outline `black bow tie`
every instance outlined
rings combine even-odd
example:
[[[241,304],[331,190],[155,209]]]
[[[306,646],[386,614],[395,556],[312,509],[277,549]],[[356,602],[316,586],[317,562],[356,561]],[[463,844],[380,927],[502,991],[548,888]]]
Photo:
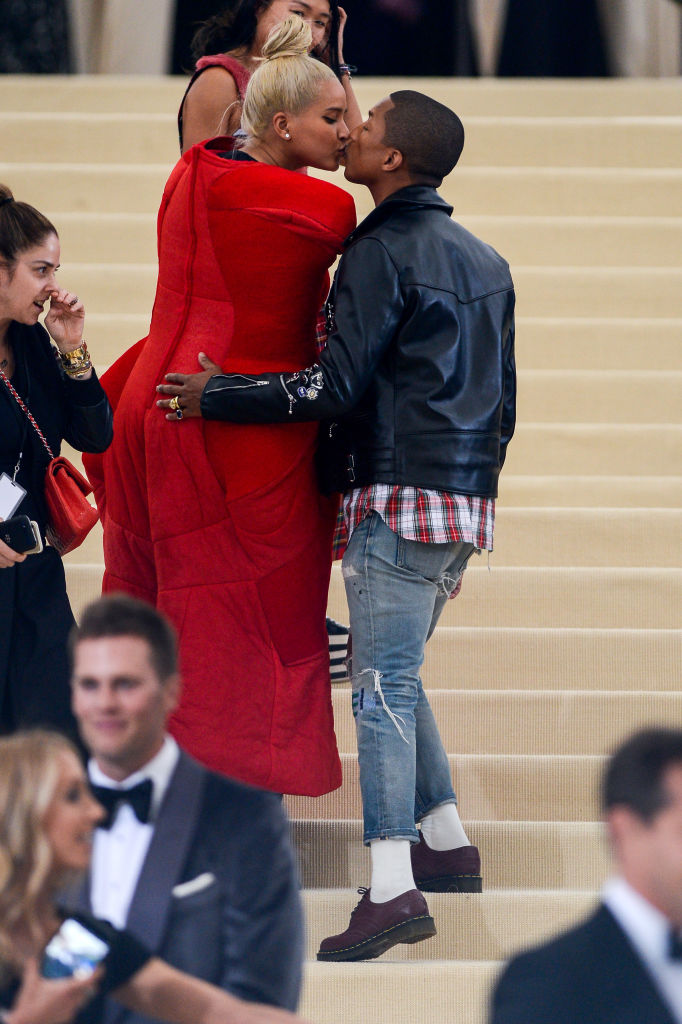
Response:
[[[682,961],[682,935],[672,927],[669,932],[668,943],[668,955],[670,959],[677,961]]]
[[[106,818],[98,824],[98,828],[110,829],[117,809],[122,804],[126,803],[130,805],[137,818],[142,823],[149,822],[153,785],[151,779],[147,779],[128,789],[114,789],[104,786],[92,785],[92,792],[96,799],[106,810]]]

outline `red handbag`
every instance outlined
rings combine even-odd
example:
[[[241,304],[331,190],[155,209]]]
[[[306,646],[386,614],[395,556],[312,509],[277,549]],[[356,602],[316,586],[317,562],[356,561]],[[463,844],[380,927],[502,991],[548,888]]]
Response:
[[[96,508],[86,498],[93,490],[87,480],[68,459],[62,456],[55,457],[35,419],[5,374],[0,369],[0,376],[28,418],[41,440],[50,457],[45,473],[44,490],[48,514],[46,536],[49,543],[62,555],[74,550],[82,543],[99,518]]]
[[[52,459],[47,466],[45,476],[45,497],[48,510],[48,525],[46,531],[47,540],[62,556],[80,546],[99,518],[97,510],[87,501],[87,495],[92,494],[92,488],[87,480],[67,458],[59,456]]]

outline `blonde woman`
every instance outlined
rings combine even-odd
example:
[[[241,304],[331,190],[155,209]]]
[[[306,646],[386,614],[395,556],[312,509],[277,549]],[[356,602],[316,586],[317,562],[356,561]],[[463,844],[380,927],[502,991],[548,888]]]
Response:
[[[76,748],[58,734],[36,730],[0,740],[0,1009],[2,1024],[101,1024],[105,994],[112,992],[130,1010],[177,1024],[284,1024],[297,1019],[286,1011],[240,1001],[224,991],[176,970],[153,956],[132,936],[84,913],[72,914],[57,898],[69,881],[88,868],[94,828],[104,813],[92,796]],[[48,980],[40,974],[46,945],[57,933],[66,936],[65,921],[71,929],[83,928],[90,944],[103,943],[107,951],[100,965],[88,977],[76,976]]]
[[[172,425],[163,415],[169,403],[155,392],[168,371],[187,375],[208,364],[250,375],[283,366],[296,370],[314,361],[316,317],[328,290],[328,269],[356,222],[352,197],[332,184],[296,172],[308,164],[331,172],[338,168],[349,134],[345,120],[346,94],[331,68],[309,56],[310,28],[296,16],[277,27],[263,49],[265,59],[249,81],[242,118],[249,137],[241,150],[224,137],[192,148],[177,164],[167,184],[159,215],[159,279],[149,335],[111,368],[102,382],[116,408],[114,441],[100,468],[90,458],[88,471],[104,477],[96,489],[104,508],[105,591],[122,590],[148,601],[167,614],[178,631],[184,686],[170,729],[182,747],[210,768],[280,793],[320,795],[341,784],[331,702],[326,612],[335,504],[319,495],[314,468],[317,428],[309,424],[236,428],[217,422],[205,423],[190,409],[171,407]]]

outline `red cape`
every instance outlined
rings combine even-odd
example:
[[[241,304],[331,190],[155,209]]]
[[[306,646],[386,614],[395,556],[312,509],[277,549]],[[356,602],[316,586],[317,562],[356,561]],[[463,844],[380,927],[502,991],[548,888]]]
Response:
[[[158,218],[159,276],[149,335],[121,357],[102,378],[115,410],[115,439],[105,455],[86,460],[103,515],[105,564],[104,591],[122,590],[151,602],[168,615],[179,632],[183,683],[182,700],[170,723],[181,746],[213,769],[280,792],[318,795],[340,786],[341,772],[333,727],[325,621],[335,504],[319,496],[313,469],[317,424],[241,426],[192,419],[170,424],[156,405],[156,386],[168,371],[198,372],[200,350],[228,371],[251,373],[301,368],[315,361],[314,325],[328,285],[327,270],[356,221],[352,197],[331,184],[267,165],[220,158],[213,143],[194,147],[178,162],[166,186]]]

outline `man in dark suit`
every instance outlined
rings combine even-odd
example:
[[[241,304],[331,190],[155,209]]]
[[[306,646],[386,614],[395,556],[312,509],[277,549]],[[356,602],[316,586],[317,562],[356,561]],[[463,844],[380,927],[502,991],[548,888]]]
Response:
[[[493,995],[491,1024],[678,1024],[682,1021],[682,730],[649,729],[636,733],[615,752],[608,765],[603,784],[603,807],[610,841],[618,873],[605,884],[599,908],[587,921],[557,938],[513,959],[501,975]]]
[[[303,952],[303,931],[297,872],[284,812],[277,796],[209,772],[183,753],[165,731],[166,720],[176,705],[180,685],[175,636],[169,623],[151,607],[121,594],[101,598],[86,609],[71,641],[73,708],[85,743],[93,756],[88,768],[94,792],[110,814],[95,832],[91,873],[80,900],[97,915],[129,929],[163,959],[242,998],[295,1010],[300,989]],[[142,1024],[147,1020],[111,1003],[107,1010],[107,1024]]]

